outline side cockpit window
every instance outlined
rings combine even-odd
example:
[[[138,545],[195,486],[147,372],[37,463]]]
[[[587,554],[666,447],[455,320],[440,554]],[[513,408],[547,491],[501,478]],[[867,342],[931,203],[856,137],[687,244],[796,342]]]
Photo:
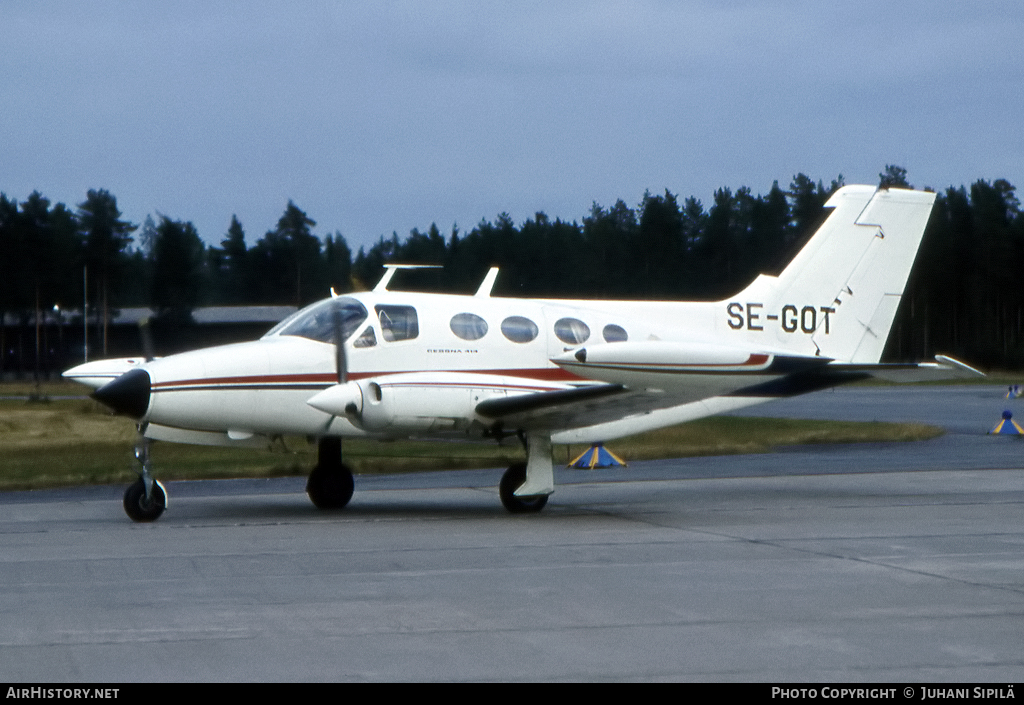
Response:
[[[419,334],[417,313],[413,307],[401,305],[376,305],[375,310],[379,319],[384,340],[388,342],[394,342],[413,339]]]
[[[297,336],[331,344],[335,342],[336,319],[340,324],[343,339],[348,339],[366,319],[368,315],[366,308],[357,300],[345,297],[340,297],[315,303],[297,312],[274,327],[264,336],[282,335]]]

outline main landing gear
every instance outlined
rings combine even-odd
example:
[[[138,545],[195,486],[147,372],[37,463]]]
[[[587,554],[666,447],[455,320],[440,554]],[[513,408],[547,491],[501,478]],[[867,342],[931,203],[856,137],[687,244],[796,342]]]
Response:
[[[525,496],[517,496],[513,493],[525,483],[527,474],[527,463],[516,463],[509,467],[503,475],[499,485],[499,496],[504,507],[512,514],[539,512],[546,504],[548,500],[548,495],[544,494]]]
[[[527,462],[513,464],[504,474],[499,485],[499,494],[502,504],[512,514],[540,512],[547,503],[548,497],[554,490],[553,468],[550,437],[539,434],[520,434],[520,438],[527,450]]]
[[[354,479],[351,471],[342,461],[341,438],[321,438],[318,443],[318,462],[310,474],[306,486],[306,493],[315,506],[321,509],[341,509],[350,501],[354,488]]]
[[[499,485],[499,494],[502,504],[510,513],[517,514],[538,512],[544,508],[553,489],[553,471],[550,437],[532,434],[522,438],[528,454],[528,462],[514,464],[504,473]],[[307,494],[315,506],[321,509],[340,509],[347,505],[353,495],[354,483],[351,471],[342,461],[342,443],[340,438],[321,438],[318,443],[318,462],[309,476],[306,487]]]

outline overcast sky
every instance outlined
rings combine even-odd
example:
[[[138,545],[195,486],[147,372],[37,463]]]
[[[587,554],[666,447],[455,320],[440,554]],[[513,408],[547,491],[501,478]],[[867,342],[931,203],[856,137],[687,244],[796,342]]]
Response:
[[[341,231],[354,251],[396,231],[402,237],[435,221],[445,235],[508,211],[517,225],[537,212],[581,221],[593,204],[638,203],[646,190],[696,196],[708,207],[717,188],[746,186],[765,194],[776,178],[784,188],[798,171],[826,183],[842,173],[848,183],[875,183],[887,163],[904,166],[914,186],[942,188],[1004,178],[1024,189],[1024,4],[1017,0],[894,2],[767,1],[675,2],[653,0],[557,2],[436,1],[428,2],[137,2],[0,0],[0,190],[21,201],[34,189],[53,200],[77,206],[91,187],[111,190],[126,218],[139,224],[150,214],[192,221],[206,241],[218,244],[236,213],[251,245],[275,225],[290,198],[315,221],[318,236]]]

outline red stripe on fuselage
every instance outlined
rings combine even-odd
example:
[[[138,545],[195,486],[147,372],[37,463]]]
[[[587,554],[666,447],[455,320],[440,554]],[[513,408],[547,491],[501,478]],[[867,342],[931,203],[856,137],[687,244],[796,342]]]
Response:
[[[336,375],[331,373],[306,373],[300,374],[255,375],[228,377],[201,378],[158,382],[152,384],[152,391],[178,391],[249,388],[280,389],[284,388],[309,389],[325,388],[336,383]],[[528,369],[448,370],[410,370],[387,372],[351,372],[347,379],[356,380],[377,377],[385,378],[395,374],[408,374],[416,372],[447,374],[472,374],[521,378],[549,382],[568,382],[591,381],[560,367],[548,367]],[[747,361],[734,367],[761,366],[770,358],[765,354],[751,354]],[[647,363],[645,367],[677,367],[665,363]],[[622,365],[630,366],[634,363],[605,363],[594,367]],[[720,365],[682,365],[678,367],[723,367]]]
[[[243,387],[326,387],[337,383],[336,375],[320,373],[260,375],[190,379],[158,382],[152,384],[153,391],[183,391],[187,388],[201,387],[206,389]],[[408,370],[409,371],[349,373],[348,380],[355,380],[418,372],[446,374],[459,373],[510,377],[559,382],[580,381],[584,379],[561,368],[541,368],[535,369],[492,370],[440,370],[436,371]]]

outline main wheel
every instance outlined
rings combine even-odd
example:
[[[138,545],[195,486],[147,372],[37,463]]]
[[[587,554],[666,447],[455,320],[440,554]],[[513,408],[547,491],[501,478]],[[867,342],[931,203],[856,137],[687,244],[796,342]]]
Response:
[[[318,464],[311,472],[307,482],[306,491],[313,504],[320,509],[340,509],[347,505],[351,498],[354,490],[354,481],[353,476],[349,468],[343,464],[332,468],[325,467]]]
[[[123,503],[126,514],[135,522],[152,522],[161,516],[167,505],[166,491],[160,482],[153,480],[152,497],[147,499],[144,481],[140,478],[126,489]]]
[[[499,493],[502,504],[510,513],[522,513],[539,512],[546,504],[548,500],[548,495],[517,496],[513,493],[526,481],[526,463],[515,463],[503,475],[499,485]]]

